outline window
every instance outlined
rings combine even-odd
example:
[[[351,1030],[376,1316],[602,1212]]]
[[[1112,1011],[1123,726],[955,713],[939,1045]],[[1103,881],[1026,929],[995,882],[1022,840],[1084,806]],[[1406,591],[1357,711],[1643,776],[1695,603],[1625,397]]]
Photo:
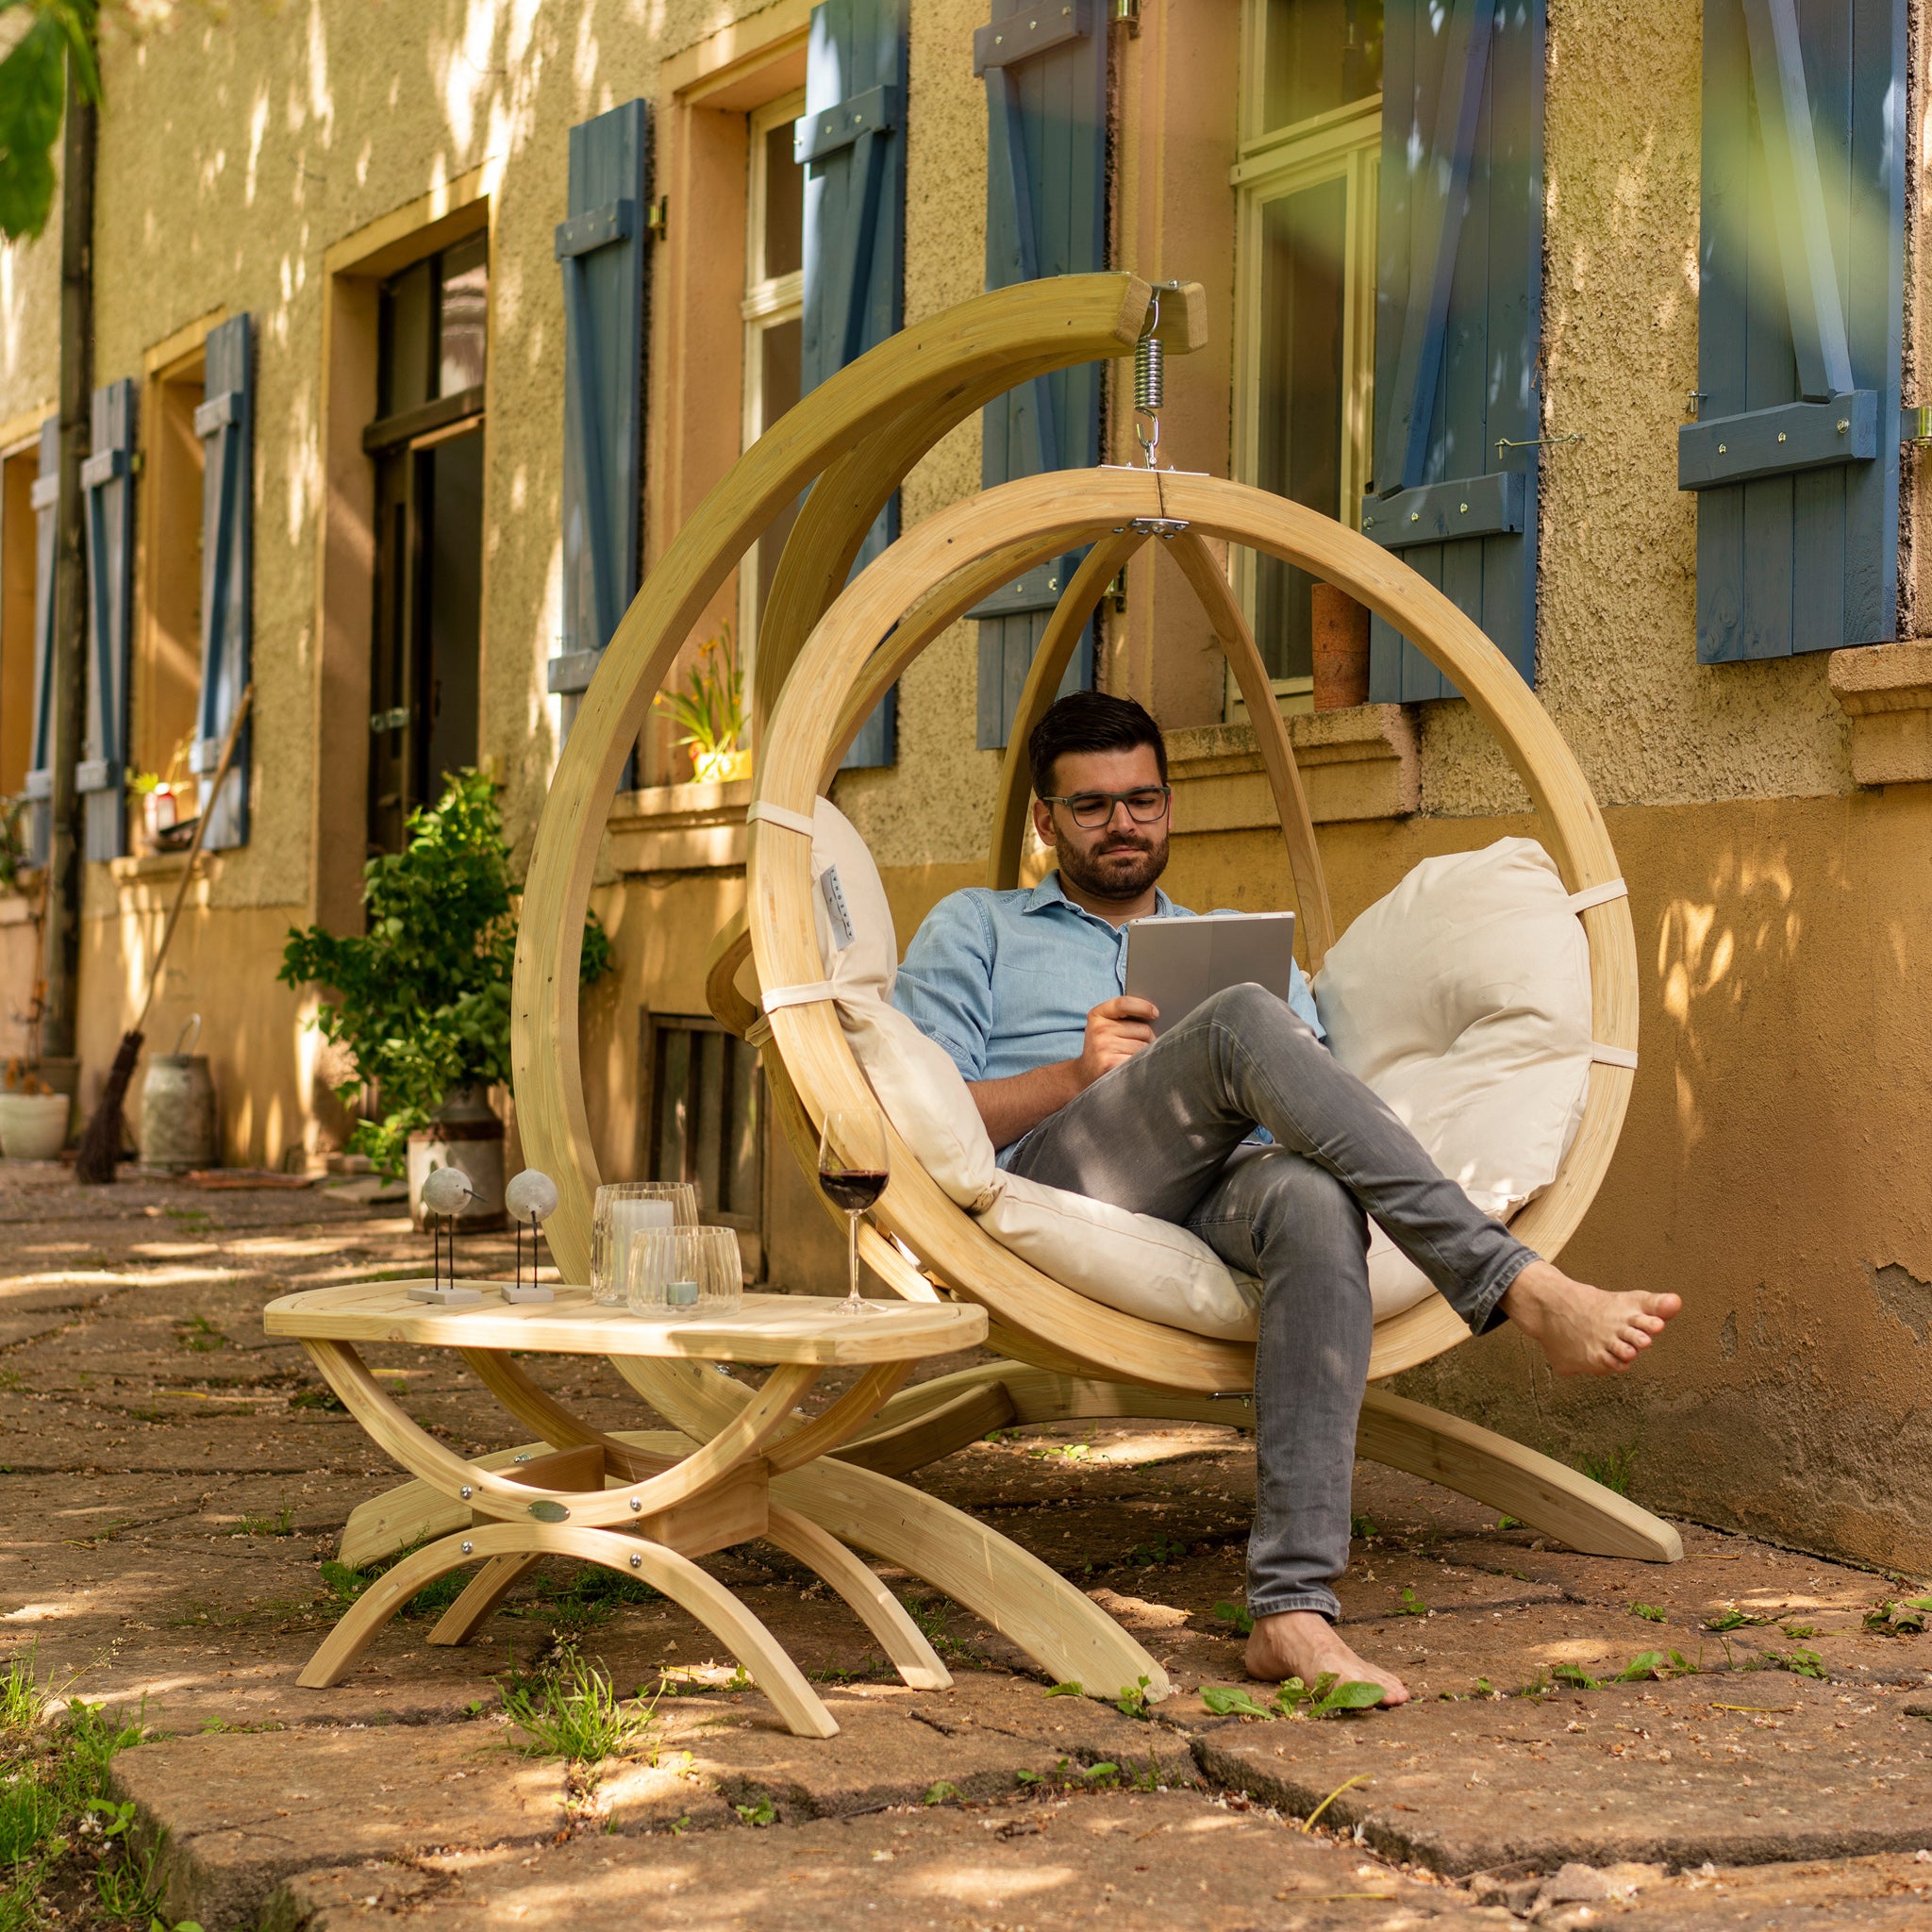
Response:
[[[747,447],[801,399],[804,170],[793,159],[793,122],[805,109],[802,91],[760,108],[750,116],[745,291],[741,307],[744,328],[742,446]],[[743,643],[740,658],[748,691],[758,621],[770,591],[772,577],[796,515],[796,504],[778,518],[758,542],[754,568],[741,571],[739,635]]]
[[[0,798],[21,794],[32,758],[38,512],[31,498],[39,474],[38,439],[0,460]]]
[[[1238,204],[1236,475],[1357,527],[1371,466],[1376,185],[1380,127],[1382,0],[1246,0],[1241,86],[1240,158],[1233,174]],[[1307,708],[1312,689],[1311,576],[1298,568],[1240,550],[1236,579],[1278,695],[1290,708]]]
[[[437,799],[445,774],[476,762],[480,696],[483,456],[488,291],[487,237],[479,231],[383,282],[378,301],[377,419],[364,432],[363,446],[375,460],[375,591],[372,638],[368,843],[371,855],[401,850],[408,813]]]
[[[644,1127],[644,1176],[649,1179],[693,1181],[698,1190],[703,1220],[757,1238],[762,1226],[763,1078],[756,1049],[708,1020],[644,1016],[645,1077],[640,1088],[651,1097]],[[760,1272],[757,1241],[745,1242],[745,1256],[755,1274]]]
[[[138,798],[133,851],[149,851],[174,842],[171,827],[185,826],[197,816],[199,785],[188,767],[198,726],[201,671],[201,620],[205,444],[195,430],[194,414],[205,399],[205,351],[200,347],[152,375],[142,417],[145,475],[142,630],[135,660],[130,725],[130,773],[156,775],[165,787]]]

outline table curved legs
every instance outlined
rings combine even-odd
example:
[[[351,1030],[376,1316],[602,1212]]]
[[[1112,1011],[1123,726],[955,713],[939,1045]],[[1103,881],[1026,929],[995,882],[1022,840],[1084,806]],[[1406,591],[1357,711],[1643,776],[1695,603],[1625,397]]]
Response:
[[[883,1647],[907,1686],[918,1690],[945,1690],[953,1679],[929,1642],[899,1601],[872,1570],[834,1537],[796,1511],[774,1505],[770,1507],[766,1540],[816,1573],[855,1610]]]
[[[696,1564],[666,1548],[591,1527],[491,1524],[447,1538],[405,1558],[369,1587],[314,1655],[297,1681],[306,1688],[325,1688],[341,1680],[389,1621],[418,1591],[442,1574],[479,1559],[562,1555],[642,1579],[697,1618],[725,1644],[796,1735],[828,1739],[839,1727],[797,1668],[758,1620]]]

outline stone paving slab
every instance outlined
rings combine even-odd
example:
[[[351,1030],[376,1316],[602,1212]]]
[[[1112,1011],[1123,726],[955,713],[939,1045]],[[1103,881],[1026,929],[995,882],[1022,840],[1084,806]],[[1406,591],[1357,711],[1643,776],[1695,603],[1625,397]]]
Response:
[[[207,1736],[146,1745],[121,1753],[111,1766],[113,1795],[138,1804],[137,1828],[144,1844],[159,1846],[159,1874],[169,1920],[192,1918],[210,1929],[253,1925],[263,1902],[283,1877],[317,1865],[380,1854],[397,1857],[455,1846],[525,1845],[554,1835],[567,1824],[565,1769],[559,1760],[532,1760],[509,1753],[497,1725],[465,1724],[391,1732],[373,1730]]]
[[[1383,1852],[1455,1874],[1522,1862],[1546,1871],[1570,1860],[1747,1864],[1805,1857],[1854,1856],[1932,1847],[1932,1722],[1909,1714],[1907,1696],[1866,1697],[1784,1675],[1760,1674],[1614,1687],[1542,1702],[1526,1699],[1420,1702],[1357,1721],[1228,1723],[1195,1736],[1195,1759],[1211,1781],[1303,1813],[1351,1777],[1369,1781],[1338,1798],[1328,1815]]]
[[[841,1729],[830,1741],[794,1739],[756,1696],[662,1701],[651,1739],[657,1764],[613,1767],[597,1789],[593,1809],[622,1830],[674,1824],[691,1807],[693,1791],[716,1793],[733,1807],[768,1802],[784,1824],[944,1798],[989,1799],[1012,1796],[1026,1782],[1076,1782],[1096,1764],[1116,1765],[1121,1779],[1184,1787],[1200,1783],[1186,1743],[1164,1726],[1125,1717],[1111,1707],[1085,1698],[1047,1696],[1039,1686],[999,1674],[957,1676],[952,1690],[939,1693],[882,1686],[824,1693],[824,1702]]]
[[[1049,1932],[1103,1923],[1144,1932],[1312,1932],[1312,1928],[1420,1927],[1462,1932],[1514,1923],[1504,1911],[1475,1907],[1465,1896],[1395,1874],[1328,1840],[1307,1838],[1257,1811],[1233,1811],[1201,1798],[1172,1792],[819,1822],[786,1830],[737,1830],[615,1840],[590,1836],[543,1851],[425,1861],[425,1868],[366,1867],[308,1873],[281,1890],[267,1925],[331,1932],[407,1922],[423,1932],[463,1932],[487,1926],[569,1927],[571,1932],[821,1932],[829,1927],[878,1926],[881,1932],[988,1932],[991,1926]]]

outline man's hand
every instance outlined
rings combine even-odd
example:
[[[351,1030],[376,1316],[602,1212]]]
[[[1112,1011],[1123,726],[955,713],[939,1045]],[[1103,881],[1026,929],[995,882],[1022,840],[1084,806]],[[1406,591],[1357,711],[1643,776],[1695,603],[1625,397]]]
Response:
[[[1158,1008],[1145,999],[1123,995],[1107,1000],[1089,1010],[1083,1050],[1076,1063],[1081,1090],[1144,1050],[1154,1040],[1153,1024],[1158,1017]]]
[[[1099,1004],[1089,1012],[1081,1056],[999,1079],[969,1083],[969,1090],[996,1149],[1019,1140],[1108,1072],[1140,1054],[1153,1040],[1152,1022],[1158,1018],[1158,1008],[1147,1000],[1118,995]]]

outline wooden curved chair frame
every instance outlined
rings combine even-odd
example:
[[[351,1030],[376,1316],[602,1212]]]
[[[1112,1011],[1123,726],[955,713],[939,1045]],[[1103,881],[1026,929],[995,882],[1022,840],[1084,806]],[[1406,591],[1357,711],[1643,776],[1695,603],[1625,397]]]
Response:
[[[824,384],[746,452],[685,525],[626,612],[579,712],[541,821],[525,890],[513,995],[513,1053],[521,1127],[530,1159],[557,1175],[563,1199],[548,1233],[565,1274],[585,1275],[596,1168],[585,1112],[577,1045],[577,948],[608,799],[653,696],[712,595],[779,510],[813,484],[779,563],[761,637],[752,705],[760,744],[807,639],[838,594],[867,531],[910,468],[952,428],[1014,384],[1054,368],[1132,353],[1153,291],[1137,277],[1100,275],[1028,284],[978,297],[897,336]],[[909,1469],[1004,1423],[1075,1415],[1171,1416],[1252,1426],[1246,1352],[1128,1321],[1036,1276],[1003,1300],[995,1342],[1033,1367],[997,1364],[901,1391],[842,1459],[856,1468],[850,1495],[819,1483],[804,1507],[832,1534],[901,1561],[877,1540],[884,1499],[858,1480]],[[1098,540],[1054,616],[1033,668],[1002,777],[989,878],[1013,883],[1025,823],[1024,724],[1046,704],[1095,602],[1144,535],[1131,518],[1185,509],[1193,478],[1112,471],[1134,508],[1118,517],[1020,516],[1007,541],[972,541],[930,570],[923,596],[873,631],[874,644],[896,618],[891,645],[851,668],[835,720],[811,719],[824,754],[808,777],[808,752],[784,781],[808,809],[878,698],[912,658],[997,585],[1075,542]],[[1336,526],[1282,505],[1326,575],[1408,629],[1419,608],[1443,619],[1454,641],[1446,666],[1498,730],[1549,821],[1561,806],[1554,852],[1573,886],[1615,875],[1614,859],[1588,791],[1541,708],[1475,629],[1391,557]],[[1681,1552],[1674,1530],[1564,1467],[1470,1424],[1371,1388],[1363,1411],[1361,1453],[1454,1486],[1588,1550],[1669,1561]],[[1287,736],[1226,582],[1197,538],[1212,523],[1198,516],[1176,554],[1231,655],[1281,814],[1308,965],[1317,966],[1333,934],[1319,853]],[[1628,1095],[1628,1074],[1596,1068],[1588,1117],[1563,1177],[1523,1224],[1524,1235],[1553,1254],[1579,1219],[1607,1162]],[[706,1440],[738,1421],[745,1391],[687,1364],[623,1363],[634,1387],[688,1435]],[[1598,983],[1598,1038],[1617,1045],[1635,1039],[1634,942],[1620,902],[1585,914]],[[893,1516],[915,1540],[925,1575],[968,1601],[982,1566],[958,1546],[961,1524],[891,1484]],[[764,1034],[758,1009],[736,983],[752,945],[742,916],[715,938],[705,969],[711,1009],[741,1033]],[[1388,1375],[1461,1339],[1461,1325],[1437,1302],[1381,1336],[1372,1374]],[[409,1489],[366,1504],[350,1527],[361,1559],[424,1532]],[[867,1262],[897,1293],[926,1298],[937,1291],[898,1246],[869,1225],[862,1236]],[[790,1041],[766,1057],[775,1114],[794,1145],[810,1146],[811,1121],[790,1081]],[[1206,341],[1201,291],[1164,298],[1158,334],[1178,354]],[[1020,1266],[941,1198],[921,1203],[966,1246],[953,1281],[985,1257]],[[1050,1338],[1032,1332],[1030,1298],[1045,1304]],[[760,795],[778,800],[765,764]]]

